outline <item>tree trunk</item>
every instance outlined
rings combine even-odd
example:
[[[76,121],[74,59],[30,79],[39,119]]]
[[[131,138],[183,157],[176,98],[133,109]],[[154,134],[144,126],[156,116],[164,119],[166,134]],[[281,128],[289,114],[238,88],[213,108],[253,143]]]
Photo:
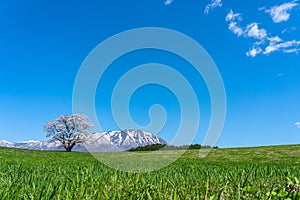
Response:
[[[71,148],[70,147],[66,147],[66,151],[69,152],[71,152]]]
[[[71,144],[66,143],[65,145],[64,143],[64,147],[66,150],[66,152],[71,152],[72,148],[70,145]]]
[[[72,148],[75,146],[76,142],[72,142],[71,144],[68,143],[64,145],[65,148],[67,152],[71,152]]]

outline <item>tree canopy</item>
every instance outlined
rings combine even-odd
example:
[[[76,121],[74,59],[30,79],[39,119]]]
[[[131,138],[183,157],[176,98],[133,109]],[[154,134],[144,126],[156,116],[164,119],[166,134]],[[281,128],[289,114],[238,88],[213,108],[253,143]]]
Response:
[[[58,141],[62,143],[66,151],[70,152],[72,149],[76,144],[84,142],[85,136],[90,133],[89,132],[92,127],[94,127],[94,124],[90,121],[86,115],[82,114],[74,114],[70,115],[62,115],[55,120],[53,121],[49,121],[44,127],[44,131],[48,134],[45,136],[51,138],[47,141],[51,142],[54,141]]]

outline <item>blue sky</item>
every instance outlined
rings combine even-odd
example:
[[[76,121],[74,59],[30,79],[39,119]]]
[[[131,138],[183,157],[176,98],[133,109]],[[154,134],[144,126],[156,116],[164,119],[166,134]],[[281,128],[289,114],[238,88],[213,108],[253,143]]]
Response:
[[[11,0],[0,4],[0,138],[11,141],[36,140],[46,140],[43,125],[48,121],[54,119],[60,115],[72,113],[72,91],[77,72],[86,56],[102,41],[120,32],[135,28],[146,27],[160,27],[172,29],[183,33],[194,39],[206,49],[218,67],[226,89],[227,101],[227,115],[223,131],[216,145],[223,147],[236,146],[249,146],[299,143],[300,139],[300,95],[300,23],[300,6],[298,1],[278,0],[258,1],[208,0],[194,1],[164,0],[146,1],[106,1],[58,0],[30,1]],[[122,73],[136,65],[151,62],[163,63],[176,69],[186,76],[191,83],[196,88],[201,110],[200,128],[194,142],[201,143],[208,125],[210,116],[210,106],[209,95],[202,79],[184,61],[169,53],[152,50],[131,53],[116,60],[99,83],[96,98],[96,109],[105,130],[117,129],[110,111],[109,99],[107,96]],[[130,105],[133,119],[144,126],[149,120],[147,114],[149,106],[156,103],[163,104],[168,112],[168,119],[163,130],[159,135],[169,140],[178,126],[180,118],[180,111],[177,100],[167,89],[157,85],[148,85],[134,93]]]

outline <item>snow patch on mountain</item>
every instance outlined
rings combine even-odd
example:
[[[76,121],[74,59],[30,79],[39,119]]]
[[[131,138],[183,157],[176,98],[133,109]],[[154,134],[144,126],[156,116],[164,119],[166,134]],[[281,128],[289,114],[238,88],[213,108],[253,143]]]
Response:
[[[166,144],[167,142],[161,138],[151,133],[139,130],[123,130],[121,131],[111,131],[104,133],[98,133],[89,135],[88,138],[84,144],[84,145],[88,150],[89,151],[96,152],[100,152],[123,151],[140,146],[144,146],[154,144]]]
[[[151,133],[146,132],[141,130],[124,130],[120,131],[112,131],[101,133],[96,133],[87,135],[84,144],[76,144],[72,150],[73,151],[78,151],[83,152],[87,151],[98,152],[106,152],[125,151],[135,147],[148,145],[155,144],[166,144],[167,142],[161,138]],[[45,142],[32,140],[21,142],[14,143],[3,140],[0,140],[0,146],[26,149],[37,150],[54,150],[65,151],[63,146],[59,141],[48,143],[50,142]]]
[[[6,141],[7,140],[0,140],[0,146],[7,147],[13,147],[13,145],[14,143]]]

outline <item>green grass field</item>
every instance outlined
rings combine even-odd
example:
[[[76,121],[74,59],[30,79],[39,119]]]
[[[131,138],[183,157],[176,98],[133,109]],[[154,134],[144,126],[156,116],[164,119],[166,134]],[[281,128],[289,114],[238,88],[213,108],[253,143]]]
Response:
[[[157,171],[145,173],[130,173],[115,170],[101,163],[88,153],[31,151],[18,149],[0,148],[0,199],[289,199],[300,199],[298,186],[295,177],[300,178],[300,145],[291,145],[287,146],[281,146],[227,149],[213,149],[205,158],[200,158],[198,150],[189,150],[175,162],[168,166]],[[130,159],[131,151],[123,153],[102,153],[98,155],[110,157],[110,158],[125,157]],[[174,153],[166,151],[166,155]],[[287,182],[287,178],[292,179]]]

